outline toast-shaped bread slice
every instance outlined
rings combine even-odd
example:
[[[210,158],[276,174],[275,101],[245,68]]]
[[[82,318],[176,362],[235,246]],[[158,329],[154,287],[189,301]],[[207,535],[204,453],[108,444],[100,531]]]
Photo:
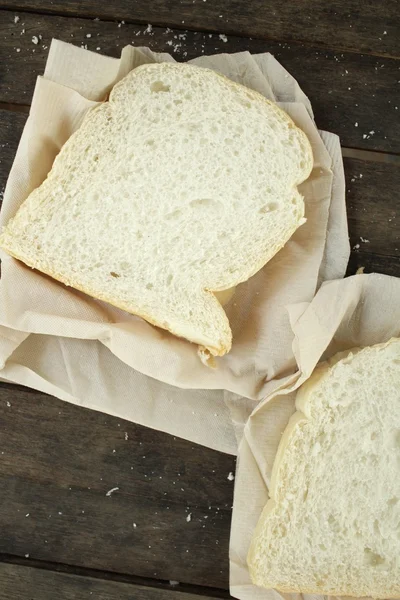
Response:
[[[282,110],[259,94],[235,83],[210,70],[188,65],[162,63],[142,66],[135,69],[113,88],[108,101],[90,111],[82,124],[61,149],[46,180],[27,199],[2,233],[0,245],[9,254],[64,283],[145,319],[149,322],[204,347],[213,355],[222,355],[230,350],[232,335],[227,317],[215,294],[245,281],[265,265],[287,241],[303,220],[304,202],[296,187],[309,176],[312,166],[312,151],[307,137]]]

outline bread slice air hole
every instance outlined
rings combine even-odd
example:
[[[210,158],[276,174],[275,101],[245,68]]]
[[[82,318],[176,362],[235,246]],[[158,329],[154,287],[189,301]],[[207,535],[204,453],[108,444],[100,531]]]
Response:
[[[165,84],[161,81],[156,81],[152,83],[150,87],[151,92],[157,93],[162,92],[169,92],[170,90],[170,86]]]
[[[278,210],[279,206],[280,205],[276,202],[270,202],[259,209],[259,213],[263,214],[268,213],[274,212],[274,211]]]

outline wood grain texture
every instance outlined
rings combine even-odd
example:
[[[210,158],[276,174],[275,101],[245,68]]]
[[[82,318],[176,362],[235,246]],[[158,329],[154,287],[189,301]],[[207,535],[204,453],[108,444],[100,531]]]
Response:
[[[14,13],[0,11],[0,102],[10,102],[20,104],[30,104],[37,75],[43,73],[51,39],[54,37],[111,56],[119,56],[123,46],[129,44],[150,46],[153,50],[169,52],[178,60],[186,60],[202,54],[244,51],[255,53],[270,51],[297,80],[311,99],[318,127],[338,134],[344,146],[389,152],[400,152],[400,121],[399,116],[400,64],[398,60],[350,53],[336,53],[306,46],[246,39],[241,37],[222,37],[215,35],[156,28],[139,27],[127,24],[118,27],[117,23],[21,13],[19,22],[14,24]],[[37,45],[32,42],[33,36],[43,36]]]
[[[399,199],[400,181],[400,166],[391,164],[365,161],[345,158],[344,163],[346,179],[346,198],[351,245],[354,251],[360,251],[364,253],[385,254],[400,258],[400,203]]]
[[[118,581],[107,580],[81,575],[76,575],[30,567],[29,564],[25,566],[5,563],[0,563],[0,600],[61,600],[192,600],[196,600],[199,595],[180,591],[180,585],[171,585],[169,589],[160,589]],[[202,595],[203,600],[207,600],[214,596]]]
[[[379,266],[379,271],[383,273],[400,275],[399,263],[400,249],[399,210],[398,191],[400,187],[400,166],[395,163],[386,163],[350,158],[344,158],[346,180],[348,220],[349,221],[350,239],[355,255],[360,252],[364,255],[372,257],[376,255],[380,256],[379,261],[374,263]],[[27,115],[0,110],[0,144],[4,149],[1,155],[0,170],[0,191],[4,189],[5,183],[25,120]]]
[[[107,571],[226,589],[228,585],[228,548],[233,490],[233,483],[226,478],[235,468],[233,457],[189,443],[177,438],[92,411],[71,405],[40,393],[1,384],[0,392],[0,553],[22,556],[28,554],[33,559],[54,562]]]
[[[21,113],[3,110],[0,109],[0,206],[5,186],[15,155],[23,128],[26,121],[27,115]]]
[[[370,273],[379,273],[400,278],[400,256],[384,256],[365,252],[361,249],[359,250],[353,250],[350,257],[346,274],[346,276],[354,275],[360,269],[364,270],[361,272]]]
[[[398,0],[386,0],[379,2],[372,0],[301,0],[288,0],[284,2],[277,0],[203,0],[154,0],[150,3],[146,0],[114,0],[108,3],[95,0],[43,0],[39,3],[35,0],[1,0],[0,6],[13,10],[19,9],[104,19],[184,28],[290,42],[298,40],[331,48],[398,55],[399,50],[398,41],[400,34]]]

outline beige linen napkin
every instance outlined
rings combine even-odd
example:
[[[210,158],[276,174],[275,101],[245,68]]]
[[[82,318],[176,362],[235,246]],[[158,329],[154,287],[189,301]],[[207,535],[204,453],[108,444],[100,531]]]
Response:
[[[214,371],[199,362],[196,346],[153,327],[144,321],[56,282],[2,253],[2,279],[0,285],[0,362],[3,378],[43,390],[66,400],[136,421],[227,452],[236,452],[236,443],[226,403],[241,406],[241,424],[259,400],[292,378],[298,367],[292,351],[293,336],[286,307],[289,303],[310,302],[321,280],[344,275],[349,253],[344,196],[344,177],[338,137],[324,132],[319,134],[313,121],[310,103],[295,81],[270,54],[253,56],[246,53],[197,58],[192,63],[213,68],[277,101],[307,133],[312,143],[315,161],[312,176],[300,188],[305,197],[307,222],[295,234],[282,251],[247,283],[240,285],[226,309],[233,329],[234,343],[230,354],[218,360]],[[0,222],[6,223],[31,191],[45,178],[57,153],[68,138],[79,126],[87,111],[105,98],[112,85],[132,69],[147,62],[174,60],[167,54],[156,54],[145,48],[125,47],[119,60],[105,57],[53,40],[44,77],[38,79],[31,110],[6,188]]]

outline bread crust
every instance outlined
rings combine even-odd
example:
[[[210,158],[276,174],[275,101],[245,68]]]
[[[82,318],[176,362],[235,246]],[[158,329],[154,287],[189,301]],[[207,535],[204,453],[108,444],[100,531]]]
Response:
[[[71,282],[60,274],[46,268],[40,268],[40,272],[65,285],[84,293],[93,298],[106,302],[111,305],[128,313],[142,318],[152,325],[168,331],[177,337],[181,337],[174,331],[159,323],[150,315],[138,308],[135,312],[128,310],[124,304],[118,302],[112,297],[105,294],[99,294],[96,290],[80,285],[79,283]],[[37,266],[31,261],[29,257],[23,256],[14,250],[3,241],[0,245],[10,256],[22,262],[29,267],[36,270]],[[230,336],[230,343],[222,344],[219,347],[207,346],[207,350],[214,356],[222,356],[230,351],[232,338]],[[187,341],[192,342],[189,338]],[[229,325],[227,317],[226,319]]]

